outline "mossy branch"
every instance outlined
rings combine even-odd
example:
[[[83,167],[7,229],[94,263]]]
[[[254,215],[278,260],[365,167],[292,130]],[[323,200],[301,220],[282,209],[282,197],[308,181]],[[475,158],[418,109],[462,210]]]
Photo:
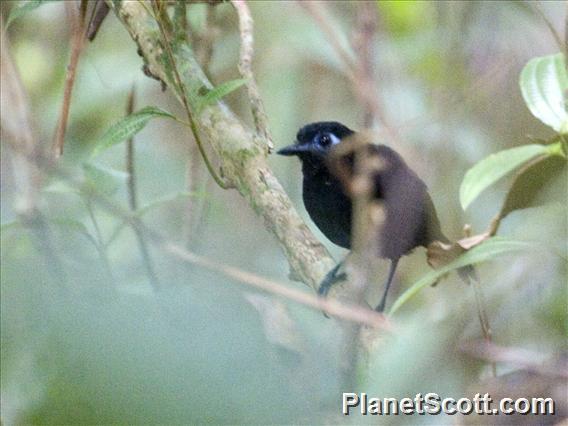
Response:
[[[328,252],[316,239],[297,213],[267,162],[268,140],[251,132],[221,101],[202,108],[197,114],[193,111],[199,132],[217,155],[224,180],[241,194],[257,214],[263,218],[266,228],[276,236],[288,259],[293,277],[316,289],[321,280],[334,263]],[[146,72],[163,81],[183,105],[185,96],[190,97],[204,89],[212,89],[212,85],[197,62],[189,45],[183,40],[172,40],[167,50],[159,27],[149,7],[142,2],[129,2],[109,1],[108,3],[138,46],[145,63]],[[180,75],[186,93],[182,93],[176,81],[176,73]]]

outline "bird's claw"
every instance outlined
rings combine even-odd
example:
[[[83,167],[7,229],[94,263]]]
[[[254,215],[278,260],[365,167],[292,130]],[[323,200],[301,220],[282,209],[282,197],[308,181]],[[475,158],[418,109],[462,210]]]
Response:
[[[334,284],[338,282],[346,279],[346,274],[342,273],[338,275],[337,273],[342,263],[340,263],[328,272],[320,284],[317,292],[319,296],[324,298],[328,296],[329,291]],[[327,318],[330,318],[325,311],[323,315]]]

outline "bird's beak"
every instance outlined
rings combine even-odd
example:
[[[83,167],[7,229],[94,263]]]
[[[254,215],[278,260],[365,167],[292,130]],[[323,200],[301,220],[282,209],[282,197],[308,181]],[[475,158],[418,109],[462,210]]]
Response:
[[[310,146],[308,145],[304,145],[294,144],[283,148],[278,151],[277,150],[277,154],[286,156],[290,156],[297,155],[311,151],[310,150]]]

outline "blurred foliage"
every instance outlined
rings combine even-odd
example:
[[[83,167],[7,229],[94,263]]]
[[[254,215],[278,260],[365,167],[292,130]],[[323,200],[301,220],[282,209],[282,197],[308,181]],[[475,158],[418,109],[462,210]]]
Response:
[[[131,213],[162,235],[216,261],[282,281],[289,270],[284,257],[262,223],[234,191],[223,191],[211,184],[186,125],[173,120],[151,120],[169,110],[174,117],[185,117],[182,107],[154,80],[144,77],[135,45],[115,17],[109,14],[93,43],[87,44],[79,65],[61,168],[45,176],[39,203],[45,226],[21,222],[14,204],[20,190],[20,171],[2,134],[1,343],[2,424],[36,424],[357,423],[366,422],[456,424],[452,416],[351,419],[340,415],[341,392],[364,392],[381,397],[412,396],[419,392],[458,397],[484,386],[489,365],[460,349],[464,343],[482,340],[471,290],[452,275],[431,288],[439,273],[429,271],[422,249],[403,260],[389,305],[407,290],[415,296],[403,298],[393,319],[397,331],[379,337],[357,389],[345,389],[344,325],[298,304],[265,296],[216,274],[175,259],[147,241],[149,255],[165,289],[155,293],[150,285],[136,234],[126,221],[104,207],[108,201],[126,209],[128,197],[124,139],[135,135],[135,162],[139,209]],[[523,247],[478,266],[496,344],[543,354],[546,363],[566,358],[567,310],[567,179],[564,157],[551,155],[512,180],[498,179],[533,157],[528,155],[514,163],[509,154],[539,140],[558,144],[566,123],[545,118],[534,99],[560,95],[557,89],[528,92],[517,85],[551,70],[561,76],[559,49],[533,2],[417,2],[377,1],[378,30],[373,43],[376,86],[389,125],[397,131],[397,139],[380,141],[396,148],[429,186],[445,232],[458,239],[466,222],[481,233],[505,202],[508,215],[499,228],[499,236]],[[364,114],[353,95],[343,64],[314,20],[295,2],[249,2],[255,26],[255,72],[277,146],[289,144],[300,125],[317,120],[336,120],[360,129]],[[42,146],[50,146],[60,110],[71,36],[63,2],[2,2],[2,20],[12,19],[5,35],[30,99],[35,137]],[[210,102],[222,97],[243,120],[253,123],[237,69],[239,45],[238,22],[230,3],[216,5],[188,4],[187,13],[193,43],[212,35],[214,41],[209,71],[216,89],[198,95]],[[356,23],[357,2],[318,2],[348,48]],[[495,174],[483,184],[487,169],[473,175],[475,201],[465,213],[460,207],[460,186],[468,169],[483,166],[493,152],[505,159],[489,167]],[[300,197],[300,166],[274,157],[272,167],[307,220]],[[555,28],[564,28],[565,3],[553,1],[538,3]],[[557,377],[537,372],[552,396],[558,395]],[[134,82],[136,89],[136,113],[125,118],[127,99]],[[518,373],[524,365],[498,363],[499,375]],[[214,12],[214,30],[209,34],[205,21]],[[367,295],[373,306],[381,288]],[[567,413],[559,401],[558,421]],[[290,281],[289,286],[308,291],[302,284]],[[553,111],[564,105],[553,100]],[[343,250],[329,247],[340,258]]]

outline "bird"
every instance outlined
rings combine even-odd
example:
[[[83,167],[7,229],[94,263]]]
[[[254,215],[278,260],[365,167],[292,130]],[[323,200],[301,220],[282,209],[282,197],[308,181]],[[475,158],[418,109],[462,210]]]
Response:
[[[372,172],[370,178],[371,185],[370,200],[380,202],[384,210],[384,221],[378,232],[378,256],[390,260],[390,266],[382,297],[376,308],[377,312],[383,312],[386,305],[387,295],[395,274],[400,258],[408,254],[419,246],[427,246],[434,241],[449,242],[442,231],[435,207],[426,185],[395,150],[383,144],[367,144],[365,155],[380,160],[380,167]],[[334,155],[359,133],[336,121],[324,121],[306,124],[297,133],[295,143],[279,150],[277,154],[297,157],[301,160],[303,180],[302,196],[307,213],[318,228],[332,243],[347,249],[352,249],[353,201],[349,187],[333,165]],[[334,282],[344,278],[345,274],[337,275],[343,262],[339,262],[326,276],[320,285],[318,291],[319,296],[325,296]],[[344,150],[339,161],[347,170],[347,175],[353,177],[355,165],[353,150]]]

